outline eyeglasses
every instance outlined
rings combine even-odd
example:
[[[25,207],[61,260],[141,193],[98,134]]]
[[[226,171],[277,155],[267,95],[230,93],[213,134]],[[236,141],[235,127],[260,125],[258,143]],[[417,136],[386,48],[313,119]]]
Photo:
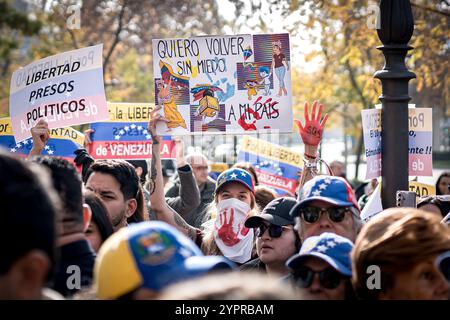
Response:
[[[269,236],[272,238],[277,238],[281,237],[283,230],[283,229],[287,227],[282,226],[278,226],[273,224],[267,225],[263,223],[257,228],[256,232],[256,236],[258,237],[262,237],[267,229],[269,230]]]
[[[323,212],[325,212],[328,214],[328,218],[333,222],[339,223],[343,221],[347,212],[350,212],[350,207],[335,207],[327,208],[307,207],[300,210],[300,214],[303,220],[307,223],[313,224],[317,222],[320,218]]]
[[[313,281],[316,274],[320,275],[319,276],[319,281],[321,286],[327,289],[334,289],[338,287],[343,279],[340,273],[334,269],[330,267],[325,269],[321,271],[314,271],[308,267],[302,266],[295,270],[294,275],[297,285],[301,288],[306,288],[310,287]]]

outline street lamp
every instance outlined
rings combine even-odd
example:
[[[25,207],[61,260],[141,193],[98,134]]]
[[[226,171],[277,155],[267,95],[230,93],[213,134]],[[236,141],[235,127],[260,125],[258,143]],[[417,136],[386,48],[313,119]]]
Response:
[[[413,72],[408,71],[405,62],[406,53],[413,48],[408,45],[414,30],[414,24],[410,0],[380,0],[380,29],[377,29],[378,36],[383,45],[379,47],[385,57],[385,64],[383,68],[375,73],[374,77],[382,81],[382,93],[379,98],[382,104],[382,186],[381,193],[383,208],[395,207],[396,203],[396,190],[408,190],[408,170],[409,166],[408,155],[408,103],[411,98],[408,91],[408,81],[416,77]]]

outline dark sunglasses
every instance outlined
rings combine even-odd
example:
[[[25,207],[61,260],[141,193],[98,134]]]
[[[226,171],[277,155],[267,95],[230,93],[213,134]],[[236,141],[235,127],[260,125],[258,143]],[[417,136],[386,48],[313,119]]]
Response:
[[[343,221],[347,212],[350,212],[350,207],[335,207],[327,208],[307,207],[300,210],[300,215],[306,223],[316,223],[320,218],[323,212],[327,213],[330,220],[334,222],[338,223]]]
[[[267,229],[269,230],[269,236],[272,238],[277,238],[281,237],[283,230],[286,227],[280,226],[278,226],[273,224],[267,225],[263,223],[261,223],[261,224],[256,230],[256,236],[261,238]]]
[[[297,284],[300,288],[306,288],[310,287],[314,279],[315,274],[319,274],[319,281],[322,287],[329,289],[334,289],[338,287],[343,279],[340,273],[334,269],[330,267],[318,272],[314,271],[306,266],[300,266],[294,273],[294,277]]]

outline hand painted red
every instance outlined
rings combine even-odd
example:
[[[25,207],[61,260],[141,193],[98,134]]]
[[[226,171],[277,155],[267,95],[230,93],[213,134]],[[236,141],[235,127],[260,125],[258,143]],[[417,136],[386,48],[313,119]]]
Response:
[[[318,146],[322,138],[323,130],[324,127],[328,118],[328,114],[325,114],[322,120],[321,120],[323,105],[319,103],[319,109],[316,118],[316,113],[317,101],[314,101],[310,120],[309,116],[308,109],[308,104],[306,101],[305,103],[304,111],[305,123],[303,126],[300,120],[294,120],[294,121],[298,128],[303,142],[306,145],[314,146]]]

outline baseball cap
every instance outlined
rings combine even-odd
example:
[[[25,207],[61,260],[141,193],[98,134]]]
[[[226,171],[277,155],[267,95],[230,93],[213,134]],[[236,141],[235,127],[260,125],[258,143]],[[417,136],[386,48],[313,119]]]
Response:
[[[286,263],[287,267],[293,270],[297,269],[308,257],[316,257],[326,262],[343,275],[350,277],[352,275],[350,254],[354,244],[348,239],[330,232],[325,232],[318,236],[312,236],[307,238],[303,243],[299,253],[291,257]]]
[[[359,208],[355,194],[348,182],[343,177],[321,175],[315,177],[304,184],[298,195],[297,204],[291,211],[291,216],[295,217],[299,215],[299,210],[307,206],[311,201],[319,200],[338,207],[345,207],[352,206],[359,210]]]
[[[139,288],[145,288],[155,291],[159,291],[168,285],[179,281],[201,275],[213,270],[224,269],[232,269],[235,264],[220,256],[204,256],[195,243],[173,227],[163,222],[157,221],[145,221],[121,229],[105,241],[98,253],[94,268],[94,285],[99,299],[115,299]]]
[[[282,197],[273,200],[268,204],[266,206],[260,214],[247,218],[245,225],[248,228],[255,228],[260,226],[263,220],[275,225],[279,226],[294,225],[295,223],[293,219],[289,214],[291,209],[295,206],[296,202],[294,198],[288,197]]]
[[[217,179],[216,188],[216,193],[226,184],[232,182],[236,182],[240,183],[250,190],[255,195],[254,182],[250,173],[242,169],[238,168],[231,168],[221,173]]]

